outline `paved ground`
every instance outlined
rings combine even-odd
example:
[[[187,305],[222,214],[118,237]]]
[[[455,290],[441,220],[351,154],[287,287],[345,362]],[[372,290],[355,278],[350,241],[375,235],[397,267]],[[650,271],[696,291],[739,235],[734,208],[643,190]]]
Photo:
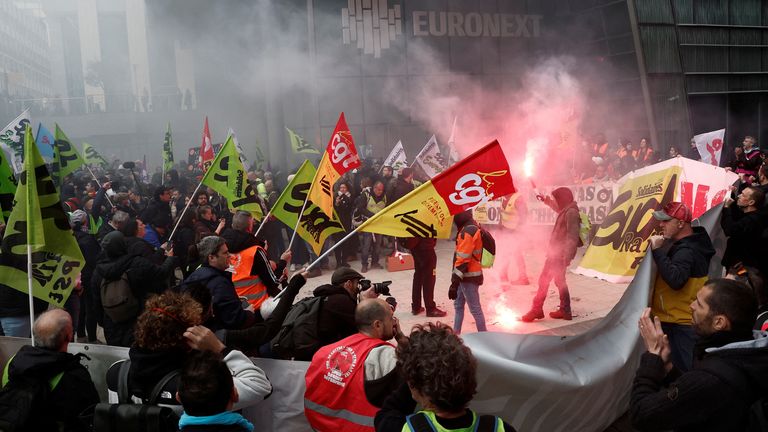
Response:
[[[545,250],[537,246],[547,243],[548,231],[534,229],[530,240],[522,245],[531,285],[513,286],[501,284],[499,275],[503,266],[496,266],[485,273],[486,281],[480,290],[482,304],[489,330],[514,333],[535,333],[557,335],[573,335],[587,330],[608,313],[617,302],[626,288],[627,284],[614,284],[593,278],[589,278],[568,272],[567,279],[572,299],[573,321],[556,320],[548,318],[531,323],[521,323],[517,318],[528,311],[537,288],[537,280],[544,261]],[[411,291],[413,270],[389,273],[385,270],[371,270],[364,275],[374,282],[392,280],[391,290],[398,303],[396,314],[406,335],[413,325],[433,320],[422,314],[414,317],[411,313]],[[438,307],[448,312],[448,317],[438,319],[453,326],[455,312],[452,301],[447,298],[447,292],[449,287],[454,243],[448,240],[439,240],[436,249],[438,259],[435,298]],[[333,270],[324,270],[321,276],[310,279],[299,295],[299,299],[309,295],[315,287],[329,282]],[[545,307],[545,313],[558,307],[559,301],[556,287],[551,283]],[[464,333],[477,331],[471,314],[466,309],[463,328]],[[497,255],[497,264],[508,252],[509,244],[499,244],[497,238],[497,246],[501,251]],[[518,276],[513,264],[509,270],[512,280]],[[350,263],[355,270],[360,271],[361,262],[355,261]],[[580,260],[584,247],[571,265],[576,266]],[[330,266],[334,269],[334,262],[331,258]]]

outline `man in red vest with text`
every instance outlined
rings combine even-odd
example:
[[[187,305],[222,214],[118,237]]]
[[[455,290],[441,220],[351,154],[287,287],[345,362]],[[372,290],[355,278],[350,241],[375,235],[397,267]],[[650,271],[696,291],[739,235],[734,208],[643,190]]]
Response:
[[[355,319],[359,332],[342,340],[323,347],[315,354],[306,374],[305,415],[314,431],[374,431],[374,416],[383,404],[384,399],[400,385],[401,379],[396,364],[395,347],[386,341],[395,338],[398,342],[405,339],[391,306],[384,299],[367,299],[356,305]]]

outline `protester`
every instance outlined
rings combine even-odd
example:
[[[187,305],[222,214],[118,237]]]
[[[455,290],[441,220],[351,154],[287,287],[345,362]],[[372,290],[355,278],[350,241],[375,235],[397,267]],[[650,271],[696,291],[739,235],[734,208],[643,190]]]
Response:
[[[532,309],[521,317],[521,321],[528,322],[544,318],[543,305],[546,299],[549,284],[553,279],[559,291],[560,303],[559,308],[549,314],[551,318],[569,320],[573,319],[568,288],[565,276],[566,270],[581,243],[579,235],[580,229],[580,220],[579,209],[569,188],[559,187],[552,192],[552,198],[546,196],[544,202],[558,214],[550,237],[545,262],[538,281],[538,290],[533,302]]]
[[[196,243],[203,239],[202,238],[213,235],[220,236],[226,225],[226,220],[223,218],[216,221],[216,217],[211,206],[209,205],[204,205],[197,208],[197,218],[194,226],[196,235]]]
[[[334,209],[338,215],[339,221],[344,229],[344,232],[332,233],[333,241],[337,242],[346,236],[347,233],[352,231],[352,219],[355,208],[355,198],[352,194],[348,183],[344,182],[339,182],[338,189],[334,202]],[[355,254],[355,251],[350,248],[351,243],[344,243],[334,250],[336,261],[336,268],[349,266],[348,262],[348,258]],[[351,238],[346,241],[351,241]]]
[[[502,201],[501,224],[503,228],[503,235],[511,246],[511,257],[504,254],[498,256],[502,274],[501,275],[502,283],[508,283],[512,285],[526,285],[530,284],[527,274],[525,259],[523,254],[525,238],[523,234],[527,224],[528,209],[525,198],[521,192],[516,192],[509,197],[505,197]],[[515,263],[518,277],[514,280],[510,280],[510,269],[512,261]]]
[[[387,342],[394,338],[399,342],[405,340],[391,306],[382,299],[367,299],[356,305],[355,318],[358,333],[321,348],[313,357],[305,377],[304,410],[310,425],[315,431],[373,431],[374,415],[382,406],[385,398],[401,385],[400,374],[396,367],[395,347]],[[355,414],[354,422],[346,415],[337,415],[341,411]]]
[[[80,276],[81,291],[80,296],[81,303],[80,308],[80,313],[75,330],[78,337],[78,342],[84,342],[93,343],[97,342],[97,323],[102,320],[102,314],[97,305],[97,297],[94,291],[99,288],[94,288],[91,284],[92,276],[102,249],[95,237],[88,232],[88,216],[83,210],[77,210],[70,214],[70,223],[81,252],[85,260]],[[77,294],[71,294],[70,297],[77,296]]]
[[[663,234],[651,236],[649,240],[653,258],[657,266],[657,275],[653,290],[652,310],[655,315],[659,316],[663,330],[668,335],[672,351],[671,356],[674,365],[683,372],[691,369],[696,334],[691,326],[691,313],[688,305],[696,298],[696,294],[706,281],[710,261],[716,252],[704,227],[691,227],[692,213],[688,206],[680,202],[670,202],[661,209],[654,212],[653,216],[658,222]]]
[[[476,393],[477,381],[477,361],[471,351],[448,325],[439,322],[415,326],[407,340],[397,345],[397,364],[406,382],[385,400],[384,407],[375,415],[375,431],[380,432],[409,432],[425,430],[450,431],[467,431],[488,430],[512,432],[516,430],[501,418],[480,415],[467,407]],[[417,405],[422,409],[413,415]]]
[[[454,215],[454,222],[458,232],[456,238],[454,261],[452,269],[451,283],[448,295],[449,299],[454,300],[455,315],[454,326],[456,334],[461,334],[464,315],[464,307],[466,303],[475,320],[478,332],[488,331],[486,325],[479,294],[479,288],[483,283],[483,273],[481,264],[483,247],[481,236],[481,230],[476,222],[472,219],[471,210]],[[427,316],[435,316],[435,311],[427,310]]]
[[[736,200],[737,210],[732,209],[733,200],[727,197],[722,212],[720,222],[723,231],[728,238],[724,254],[721,263],[728,270],[736,264],[741,263],[746,266],[764,268],[768,259],[762,237],[766,218],[758,211],[763,208],[765,201],[765,195],[763,191],[755,187],[747,187],[741,191]]]
[[[170,204],[173,187],[169,186],[158,186],[155,190],[152,199],[140,217],[144,221],[153,221],[158,220],[169,221],[173,220]]]
[[[633,427],[643,430],[710,431],[739,431],[760,429],[747,429],[751,404],[768,393],[768,376],[764,373],[768,365],[768,339],[765,333],[752,335],[757,306],[753,293],[742,283],[725,279],[714,279],[708,281],[697,293],[690,305],[693,328],[699,338],[694,350],[693,369],[686,371],[677,370],[672,359],[673,348],[658,316],[652,316],[651,308],[646,308],[639,321],[640,334],[647,350],[643,355],[633,383],[630,404],[630,416]]]
[[[20,391],[31,386],[32,382],[43,382],[50,390],[45,399],[36,401],[25,425],[14,424],[19,430],[40,431],[50,431],[59,430],[69,432],[86,430],[87,426],[78,419],[79,415],[98,402],[100,398],[88,371],[80,362],[83,354],[74,355],[67,352],[73,333],[72,319],[68,313],[60,309],[54,309],[40,315],[35,321],[33,328],[35,346],[23,345],[4,368],[2,386],[18,386]]]
[[[362,221],[366,220],[384,209],[389,204],[385,195],[385,189],[384,184],[380,181],[376,181],[372,187],[364,189],[357,199],[356,206],[356,213],[361,216]],[[369,256],[370,258],[370,268],[375,269],[382,269],[383,267],[379,262],[380,252],[383,246],[384,235],[365,232],[360,234],[361,246],[361,255],[362,265],[361,272],[366,273],[369,268]]]

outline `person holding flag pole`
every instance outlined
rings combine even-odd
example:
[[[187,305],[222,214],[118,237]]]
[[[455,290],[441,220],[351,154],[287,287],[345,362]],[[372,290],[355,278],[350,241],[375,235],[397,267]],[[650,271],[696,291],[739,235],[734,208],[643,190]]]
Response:
[[[507,160],[498,141],[495,140],[441,173],[374,215],[335,244],[304,270],[309,271],[331,252],[358,231],[376,233],[400,237],[448,238],[451,232],[452,216],[491,200],[514,193],[515,189]]]

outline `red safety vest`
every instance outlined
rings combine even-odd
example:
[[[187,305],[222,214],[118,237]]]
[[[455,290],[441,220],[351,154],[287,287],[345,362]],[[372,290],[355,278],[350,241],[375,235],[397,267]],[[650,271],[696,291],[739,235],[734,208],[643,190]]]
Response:
[[[254,309],[259,309],[261,304],[268,298],[267,289],[258,276],[251,275],[251,270],[253,265],[254,257],[258,252],[258,249],[265,250],[259,246],[252,247],[230,255],[230,264],[234,267],[234,271],[232,279],[238,296],[245,297],[250,304],[253,305]]]
[[[313,429],[321,432],[330,431],[335,432],[346,431],[374,432],[374,415],[381,409],[373,405],[366,398],[364,388],[364,363],[369,353],[373,348],[390,343],[358,333],[338,342],[322,347],[314,356],[305,376],[306,388],[304,401],[305,415]]]

